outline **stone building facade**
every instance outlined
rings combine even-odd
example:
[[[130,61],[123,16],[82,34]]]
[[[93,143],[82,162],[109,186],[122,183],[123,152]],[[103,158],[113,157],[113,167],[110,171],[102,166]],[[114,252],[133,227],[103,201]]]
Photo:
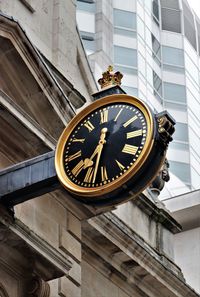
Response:
[[[51,0],[47,1],[19,0],[11,1],[0,1],[0,152],[0,297],[59,297],[123,297],[134,296],[138,297],[157,296],[165,297],[198,296],[193,289],[188,286],[180,269],[173,261],[173,234],[178,233],[181,227],[158,201],[152,198],[151,191],[146,191],[136,199],[114,208],[93,208],[77,202],[58,184],[54,167],[54,152],[58,138],[66,125],[80,109],[92,101],[91,94],[98,90],[87,60],[76,25],[76,0]]]

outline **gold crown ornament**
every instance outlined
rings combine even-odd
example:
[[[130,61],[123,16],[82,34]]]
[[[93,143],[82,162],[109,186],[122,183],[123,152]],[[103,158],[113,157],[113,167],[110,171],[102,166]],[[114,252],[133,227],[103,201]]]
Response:
[[[101,89],[107,88],[107,87],[115,85],[121,85],[121,80],[123,76],[123,74],[118,71],[114,73],[113,71],[113,67],[110,65],[109,64],[107,71],[103,72],[102,74],[102,78],[99,79],[98,82],[101,87]]]

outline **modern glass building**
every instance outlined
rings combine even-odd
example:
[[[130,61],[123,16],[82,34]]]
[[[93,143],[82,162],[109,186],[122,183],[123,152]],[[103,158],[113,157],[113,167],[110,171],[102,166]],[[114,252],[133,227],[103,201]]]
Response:
[[[129,94],[137,96],[145,101],[157,112],[167,109],[177,122],[175,135],[168,152],[168,158],[170,165],[170,171],[191,189],[200,188],[200,139],[199,135],[200,129],[200,67],[200,21],[185,0],[85,0],[78,0],[77,5],[77,23],[90,64],[96,79],[98,79],[109,64],[114,65],[115,69],[121,71],[124,75],[122,88]]]

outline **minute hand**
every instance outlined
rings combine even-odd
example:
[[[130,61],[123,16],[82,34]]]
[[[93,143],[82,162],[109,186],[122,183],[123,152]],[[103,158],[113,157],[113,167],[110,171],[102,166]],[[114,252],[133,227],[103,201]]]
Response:
[[[107,128],[103,128],[101,131],[101,132],[98,148],[97,157],[95,165],[94,173],[93,177],[93,181],[91,182],[95,183],[97,171],[98,169],[100,159],[103,147],[103,146],[106,142],[105,138],[106,136]]]

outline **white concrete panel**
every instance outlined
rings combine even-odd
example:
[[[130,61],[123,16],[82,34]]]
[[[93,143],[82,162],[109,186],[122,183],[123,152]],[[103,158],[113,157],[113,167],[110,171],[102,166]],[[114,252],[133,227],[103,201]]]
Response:
[[[95,18],[94,14],[89,13],[87,12],[77,11],[77,19],[78,27],[80,31],[84,31],[92,33],[95,33]],[[87,22],[85,21],[86,19],[87,21]]]
[[[147,88],[147,102],[151,105],[152,109],[156,109],[158,113],[159,112],[163,111],[163,106],[161,104],[149,90]]]
[[[146,54],[145,46],[142,44],[143,43],[138,41],[138,52],[141,53],[142,56],[145,57],[145,52]]]
[[[168,108],[168,112],[174,117],[177,122],[180,122],[188,124],[187,123],[187,116],[186,112],[172,109]]]
[[[134,0],[128,0],[124,1],[120,0],[113,0],[113,7],[119,9],[129,11],[135,12],[136,10],[136,1]]]
[[[175,261],[180,267],[181,268],[187,283],[199,293],[200,293],[200,264],[199,266],[200,260],[200,228],[194,228],[196,229],[189,230],[175,235],[174,245],[175,253]]]
[[[185,85],[186,81],[185,83],[185,75],[180,73],[176,73],[165,71],[163,71],[163,81],[167,82],[174,83],[182,85]]]
[[[155,23],[156,22],[152,22],[152,32],[155,37],[156,37],[159,42],[160,42],[160,37],[161,39],[160,32],[160,31],[158,27]]]
[[[184,45],[185,49],[188,54],[190,58],[195,64],[196,66],[198,62],[198,58],[197,53],[185,37],[184,40]]]
[[[189,152],[182,150],[171,149],[169,145],[168,152],[168,159],[170,159],[172,161],[180,162],[189,163]]]
[[[121,46],[123,47],[136,49],[137,47],[137,42],[135,38],[133,38],[129,37],[116,34],[114,34],[114,40],[113,38],[114,44],[115,45]]]
[[[162,45],[168,46],[170,47],[174,47],[182,49],[183,47],[183,38],[181,34],[170,32],[166,32],[162,31],[161,34],[161,41]]]
[[[162,78],[162,74],[161,69],[158,65],[153,59],[152,62],[153,69],[160,78]]]
[[[142,80],[140,79],[138,79],[138,88],[145,96],[146,98],[146,86]]]
[[[123,83],[124,85],[132,87],[137,88],[138,80],[137,76],[136,76],[125,74],[123,78]]]
[[[195,206],[200,204],[200,190],[195,191],[191,192],[175,197],[174,197],[165,201],[165,203],[168,209],[172,212],[176,212],[183,209],[188,209]]]
[[[144,22],[144,8],[139,4],[141,3],[137,2],[137,13],[141,18]]]

